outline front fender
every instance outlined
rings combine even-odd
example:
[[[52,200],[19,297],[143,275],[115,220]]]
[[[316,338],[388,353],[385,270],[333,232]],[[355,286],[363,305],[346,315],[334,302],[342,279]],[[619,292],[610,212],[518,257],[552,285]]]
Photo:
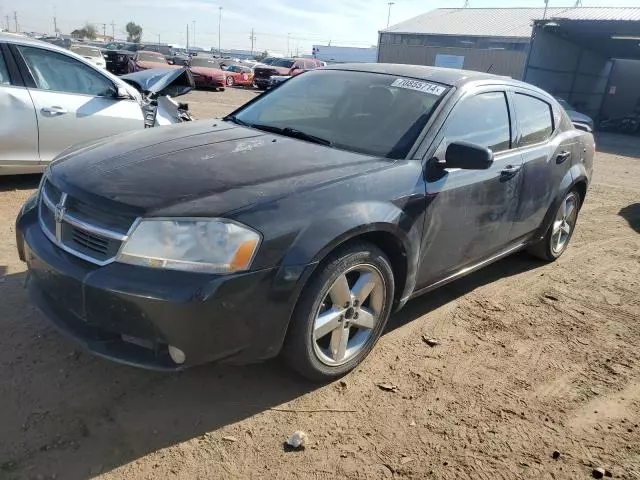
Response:
[[[382,232],[392,235],[401,247],[406,263],[405,267],[407,272],[404,290],[399,298],[405,298],[415,287],[422,223],[407,215],[404,210],[390,202],[371,201],[346,204],[321,214],[301,230],[283,259],[282,267],[311,264],[315,267],[333,250],[352,239],[365,234],[375,232]],[[311,274],[314,269],[307,269],[307,275]]]

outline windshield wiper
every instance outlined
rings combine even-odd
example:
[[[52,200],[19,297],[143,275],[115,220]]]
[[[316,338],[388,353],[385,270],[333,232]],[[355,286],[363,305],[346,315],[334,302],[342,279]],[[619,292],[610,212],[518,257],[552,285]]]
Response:
[[[247,127],[251,127],[252,125],[239,119],[234,115],[230,115],[232,116],[228,116],[223,119],[225,121],[230,121],[238,125],[244,126]]]
[[[329,140],[309,134],[291,127],[286,127],[282,128],[269,125],[251,124],[250,127],[265,131],[274,133],[311,142],[326,146],[333,147],[333,143]]]

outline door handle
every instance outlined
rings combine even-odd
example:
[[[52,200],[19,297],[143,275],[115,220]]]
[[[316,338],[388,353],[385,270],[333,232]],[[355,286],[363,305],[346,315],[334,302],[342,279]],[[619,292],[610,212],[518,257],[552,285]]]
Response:
[[[42,108],[42,112],[47,114],[54,115],[62,115],[68,113],[68,111],[58,106],[53,106],[49,107],[44,107]]]
[[[569,151],[562,151],[556,158],[556,162],[557,164],[561,164],[565,162],[571,156],[571,152]]]
[[[521,170],[522,166],[516,166],[510,165],[501,170],[501,176],[506,177],[510,177],[514,176]]]

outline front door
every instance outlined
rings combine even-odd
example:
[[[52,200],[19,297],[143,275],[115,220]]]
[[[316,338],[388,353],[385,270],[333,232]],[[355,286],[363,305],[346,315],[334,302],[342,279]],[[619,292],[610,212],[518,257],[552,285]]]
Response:
[[[435,155],[426,164],[426,183],[427,209],[418,286],[424,287],[436,282],[501,250],[511,241],[510,230],[517,207],[521,178],[522,156],[512,149],[512,133],[514,126],[505,91],[484,91],[463,97],[454,108],[446,122]],[[436,163],[445,158],[446,147],[453,141],[464,141],[491,148],[495,155],[494,163],[488,170],[476,170],[444,169]]]
[[[34,81],[36,87],[28,89],[34,104],[39,126],[39,151],[41,162],[48,163],[63,150],[72,145],[132,130],[145,128],[141,108],[136,100],[116,99],[117,86],[106,75],[70,56],[47,49],[29,46],[18,46],[17,50]]]
[[[5,45],[0,45],[0,175],[4,174],[37,172],[40,168],[38,152],[38,133],[36,115],[33,103],[27,89],[21,85],[21,79],[11,77],[9,73],[8,60],[9,52]]]

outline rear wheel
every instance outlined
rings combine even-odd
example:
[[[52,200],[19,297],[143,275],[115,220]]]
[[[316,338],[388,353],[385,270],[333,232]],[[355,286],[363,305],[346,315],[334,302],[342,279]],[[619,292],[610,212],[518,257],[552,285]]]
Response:
[[[232,76],[228,76],[226,79],[226,84],[228,87],[232,87],[234,84],[234,78]]]
[[[355,368],[369,353],[381,335],[387,322],[393,302],[394,284],[392,268],[384,253],[374,246],[366,243],[359,243],[338,251],[331,255],[319,268],[303,291],[295,310],[282,352],[282,357],[289,366],[313,381],[327,381],[343,375]]]
[[[581,195],[574,189],[567,194],[561,203],[557,211],[553,222],[550,226],[544,238],[539,242],[529,247],[528,251],[535,256],[549,262],[552,262],[559,258],[566,250],[573,235],[577,222],[578,215],[581,205]]]

